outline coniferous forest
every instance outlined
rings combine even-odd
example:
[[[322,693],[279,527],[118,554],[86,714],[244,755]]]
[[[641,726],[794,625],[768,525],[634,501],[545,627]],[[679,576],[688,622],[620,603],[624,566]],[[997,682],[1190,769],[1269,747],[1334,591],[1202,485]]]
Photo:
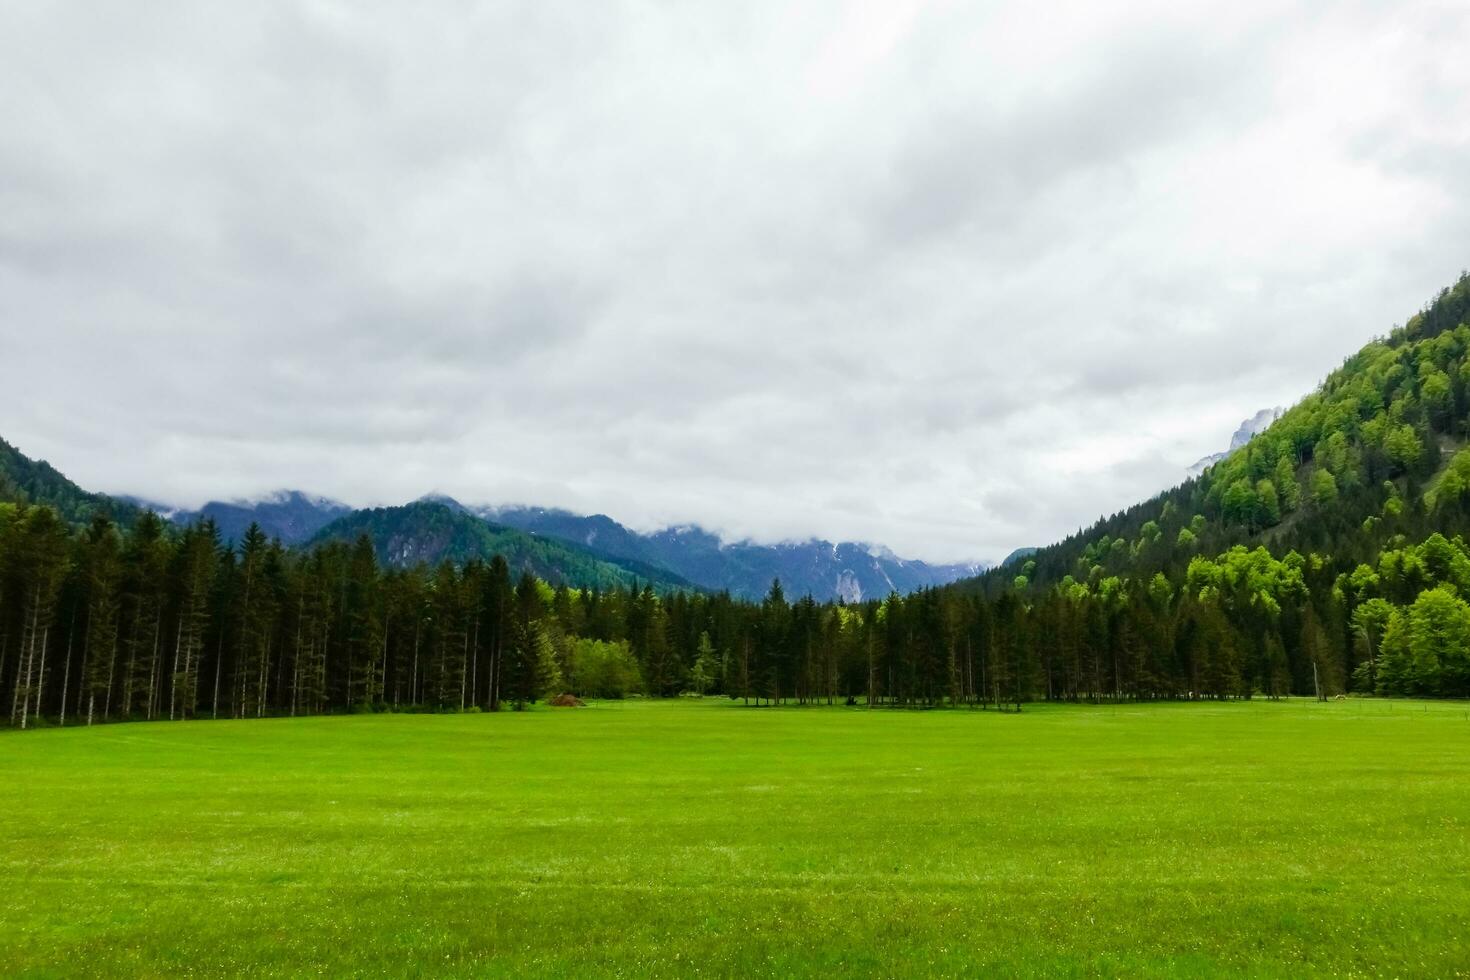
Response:
[[[395,710],[500,710],[562,693],[597,697],[719,695],[751,703],[1012,707],[1034,700],[1208,699],[1355,694],[1470,697],[1470,298],[1470,278],[1463,277],[1403,326],[1363,348],[1260,436],[1201,476],[1010,565],[956,585],[850,605],[785,595],[777,581],[762,603],[654,584],[580,588],[576,582],[549,583],[495,555],[404,569],[384,566],[368,537],[290,550],[253,527],[237,541],[224,541],[208,520],[177,528],[150,512],[67,490],[67,480],[10,452],[0,502],[0,695],[14,726]]]

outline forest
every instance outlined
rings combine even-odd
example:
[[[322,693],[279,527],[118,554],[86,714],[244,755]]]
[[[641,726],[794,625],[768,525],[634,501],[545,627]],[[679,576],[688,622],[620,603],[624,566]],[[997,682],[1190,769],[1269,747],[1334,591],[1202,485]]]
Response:
[[[903,707],[976,706],[1018,709],[1027,702],[1237,698],[1356,694],[1470,697],[1470,409],[1470,277],[1463,277],[1402,327],[1363,348],[1261,435],[1202,476],[1011,565],[966,582],[850,605],[785,595],[778,581],[760,603],[648,582],[579,587],[549,583],[498,555],[400,569],[382,565],[368,535],[291,550],[253,528],[227,543],[207,519],[176,529],[148,511],[107,507],[105,498],[69,499],[45,471],[0,483],[0,693],[14,726],[392,710],[465,711],[518,707],[563,692],[592,697],[722,695],[755,705],[837,703]]]

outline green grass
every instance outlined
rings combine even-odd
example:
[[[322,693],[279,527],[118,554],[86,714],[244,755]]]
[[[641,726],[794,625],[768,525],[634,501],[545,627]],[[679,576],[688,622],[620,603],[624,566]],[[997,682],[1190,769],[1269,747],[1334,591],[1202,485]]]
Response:
[[[499,715],[351,717],[130,725],[3,734],[0,746],[0,975],[237,974],[789,975],[837,970],[888,975],[1466,975],[1470,970],[1470,709],[1466,705],[1368,702],[1031,708],[1019,716],[966,711],[756,710],[711,701],[615,704]]]

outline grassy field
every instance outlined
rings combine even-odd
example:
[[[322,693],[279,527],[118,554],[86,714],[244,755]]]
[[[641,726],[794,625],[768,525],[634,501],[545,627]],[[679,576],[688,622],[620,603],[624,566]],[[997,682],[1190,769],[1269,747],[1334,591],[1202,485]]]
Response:
[[[1465,705],[1371,702],[1031,708],[1019,716],[965,711],[755,710],[717,702],[619,703],[501,715],[351,717],[130,725],[0,734],[0,975],[237,974],[785,975],[840,970],[883,975],[1470,975],[1470,710]]]

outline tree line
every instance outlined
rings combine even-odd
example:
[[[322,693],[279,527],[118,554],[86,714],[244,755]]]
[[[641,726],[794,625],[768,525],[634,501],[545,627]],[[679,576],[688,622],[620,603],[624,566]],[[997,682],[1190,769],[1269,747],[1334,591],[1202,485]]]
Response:
[[[1028,583],[1034,562],[1002,589],[938,588],[851,604],[787,597],[777,581],[761,603],[694,591],[659,592],[647,585],[603,590],[554,587],[498,557],[403,570],[381,565],[369,538],[292,551],[252,527],[238,543],[222,542],[210,521],[175,529],[149,513],[124,530],[102,515],[74,530],[48,505],[0,504],[0,698],[16,727],[142,719],[236,718],[383,710],[498,711],[564,692],[593,697],[723,695],[755,705],[833,703],[918,707],[961,705],[1016,708],[1031,700],[1100,701],[1368,693],[1470,696],[1470,554],[1463,540],[1433,533],[1421,543],[1384,550],[1373,564],[1236,546],[1211,559],[1196,555],[1181,574],[1067,576],[1048,588]],[[1156,541],[1176,519],[1163,513],[1145,537]]]

